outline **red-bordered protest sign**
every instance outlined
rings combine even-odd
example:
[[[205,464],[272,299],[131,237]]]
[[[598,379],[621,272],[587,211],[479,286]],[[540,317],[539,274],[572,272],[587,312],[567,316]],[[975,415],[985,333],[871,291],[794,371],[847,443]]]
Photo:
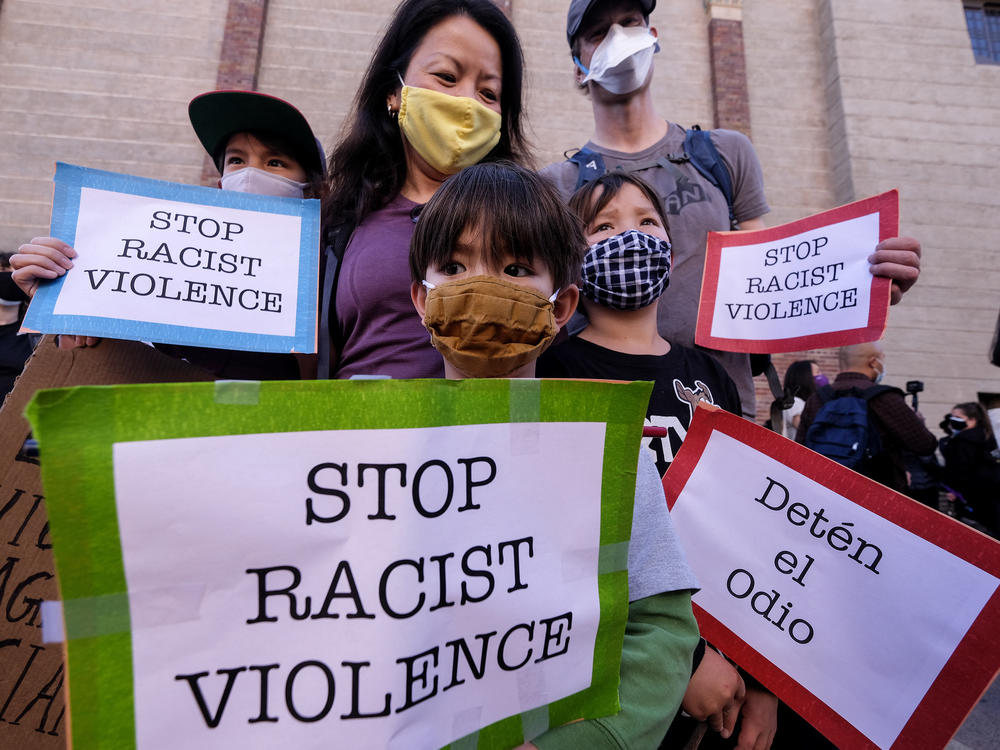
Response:
[[[836,744],[846,748],[943,748],[1000,669],[1000,546],[994,540],[776,434],[722,410],[699,405],[683,445],[663,480],[672,517],[702,588],[694,597],[695,612],[703,634]]]
[[[870,275],[868,259],[878,242],[897,235],[899,219],[898,191],[894,190],[776,227],[748,232],[709,232],[695,343],[718,350],[755,353],[775,353],[846,345],[879,339],[884,331],[890,298],[891,280]]]

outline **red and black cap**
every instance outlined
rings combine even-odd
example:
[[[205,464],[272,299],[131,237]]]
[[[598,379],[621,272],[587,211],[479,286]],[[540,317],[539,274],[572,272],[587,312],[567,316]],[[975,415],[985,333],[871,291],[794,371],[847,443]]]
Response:
[[[254,131],[273,134],[287,144],[293,150],[292,154],[308,172],[325,173],[325,158],[321,145],[314,135],[306,119],[294,106],[279,98],[258,92],[225,90],[209,92],[197,96],[188,104],[189,118],[198,138],[220,170],[225,147],[230,137],[237,132]]]

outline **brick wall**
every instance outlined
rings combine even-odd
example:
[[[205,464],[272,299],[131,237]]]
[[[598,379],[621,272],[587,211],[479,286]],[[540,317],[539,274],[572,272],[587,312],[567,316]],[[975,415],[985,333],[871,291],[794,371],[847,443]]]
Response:
[[[219,58],[215,88],[222,90],[256,90],[261,51],[266,22],[267,0],[229,0]],[[218,170],[211,156],[204,154],[201,177],[202,185],[215,185],[218,179]]]
[[[259,90],[287,99],[302,111],[329,153],[350,110],[356,90],[379,37],[397,3],[393,0],[339,0],[335,4],[323,0],[269,0],[266,29],[258,79]]]
[[[885,341],[890,381],[926,380],[927,413],[1000,389],[1000,372],[984,359],[1000,305],[1000,270],[995,239],[1000,229],[1000,186],[995,165],[1000,159],[1000,66],[974,65],[961,7],[951,0],[754,0],[741,9],[750,120],[772,210],[765,220],[774,225],[893,187],[902,190],[902,230],[923,240],[925,263],[920,284],[891,312]],[[162,0],[4,0],[0,8],[0,228],[0,247],[10,249],[48,227],[53,161],[58,160],[189,183],[198,180],[204,157],[186,119],[185,102],[216,85],[227,14],[231,6],[262,7],[266,0],[210,0],[200,3],[172,3]],[[396,2],[392,0],[269,0],[257,74],[257,89],[286,98],[302,110],[327,148],[336,140],[372,49]],[[565,35],[566,0],[513,0],[510,11],[526,54],[526,114],[539,165],[562,158],[562,151],[583,144],[592,130],[590,102],[574,85]],[[650,19],[661,39],[653,83],[659,113],[683,125],[714,122],[709,23],[703,0],[661,1]]]
[[[714,127],[737,130],[751,137],[751,127],[742,26],[742,21],[719,18],[712,18],[709,23],[708,33],[709,37],[714,107]]]
[[[818,44],[819,27],[815,3],[798,0],[759,0],[744,4],[743,28],[751,118],[753,123],[753,141],[763,167],[768,200],[772,210],[764,219],[770,225],[791,221],[837,205],[832,185],[830,141],[824,92],[824,62]]]
[[[1000,393],[1000,370],[986,361],[1000,304],[1000,171],[1000,66],[974,64],[961,3],[941,0],[821,0],[824,22],[830,26],[824,33],[835,44],[828,56],[837,61],[829,80],[837,79],[843,113],[840,149],[849,163],[853,197],[861,198],[895,187],[900,189],[902,233],[918,237],[924,245],[924,260],[920,283],[891,312],[884,342],[889,383],[900,385],[913,378],[927,381],[920,408],[933,426],[955,403],[976,399],[979,393]]]
[[[211,88],[215,82],[225,3],[221,0],[192,3],[170,3],[154,0],[119,2],[112,0],[5,0],[0,11],[0,166],[0,248],[10,250],[39,233],[47,233],[51,203],[51,180],[56,160],[122,172],[186,182],[198,180],[202,152],[187,122],[185,104],[195,94]]]
[[[783,385],[787,368],[793,363],[800,360],[814,360],[822,371],[832,382],[839,370],[838,359],[838,349],[833,349],[815,349],[789,353],[776,354],[771,357],[780,381]],[[774,398],[764,376],[760,376],[755,379],[755,388],[757,400],[757,423],[764,423],[769,417],[770,406]]]

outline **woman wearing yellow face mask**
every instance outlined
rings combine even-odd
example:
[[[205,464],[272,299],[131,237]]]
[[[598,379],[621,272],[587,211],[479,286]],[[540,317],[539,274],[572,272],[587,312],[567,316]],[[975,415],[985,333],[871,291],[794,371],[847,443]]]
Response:
[[[517,34],[507,17],[489,0],[407,0],[399,6],[375,52],[355,101],[354,117],[330,159],[330,188],[324,203],[324,273],[321,304],[319,376],[386,375],[394,377],[443,377],[442,358],[432,347],[411,302],[408,257],[409,242],[419,210],[448,176],[482,160],[526,161],[526,144],[521,124],[522,56]]]

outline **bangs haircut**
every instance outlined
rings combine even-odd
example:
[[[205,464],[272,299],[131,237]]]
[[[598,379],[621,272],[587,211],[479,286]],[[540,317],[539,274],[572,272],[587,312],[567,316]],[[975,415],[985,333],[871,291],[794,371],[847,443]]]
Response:
[[[570,209],[580,220],[587,229],[604,208],[610,203],[626,184],[633,185],[643,194],[653,207],[665,230],[669,233],[669,223],[660,198],[649,184],[639,177],[632,173],[616,170],[607,173],[584,185],[571,196],[568,204]]]
[[[492,162],[468,167],[445,181],[420,213],[410,247],[410,268],[413,281],[422,281],[428,268],[442,264],[450,258],[466,229],[481,232],[484,256],[491,268],[501,269],[505,254],[532,264],[544,264],[557,288],[562,289],[578,281],[586,243],[582,227],[547,181],[536,173],[510,162]]]

